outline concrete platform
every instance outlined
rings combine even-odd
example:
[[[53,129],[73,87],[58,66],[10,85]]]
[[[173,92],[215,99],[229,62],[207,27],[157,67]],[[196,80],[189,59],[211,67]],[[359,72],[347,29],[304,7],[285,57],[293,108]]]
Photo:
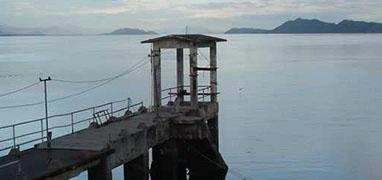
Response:
[[[209,134],[205,131],[206,127],[206,118],[199,115],[208,114],[207,112],[200,113],[194,109],[186,107],[176,110],[169,106],[161,108],[157,113],[152,112],[140,114],[130,117],[122,117],[114,119],[110,122],[97,128],[88,128],[77,132],[53,139],[49,149],[46,143],[37,144],[34,148],[21,152],[17,157],[8,155],[0,158],[0,179],[66,179],[76,176],[83,171],[87,170],[98,165],[102,162],[110,170],[114,168],[127,163],[147,153],[148,149],[161,144],[167,141],[171,138],[182,139],[201,139],[206,138]]]
[[[22,152],[18,157],[10,156],[0,157],[0,179],[46,179],[44,178],[55,176],[59,179],[59,175],[63,173],[68,171],[72,171],[74,176],[84,170],[97,164],[100,158],[112,152],[111,151],[107,152],[95,151],[77,150],[57,149],[47,150],[34,148]]]

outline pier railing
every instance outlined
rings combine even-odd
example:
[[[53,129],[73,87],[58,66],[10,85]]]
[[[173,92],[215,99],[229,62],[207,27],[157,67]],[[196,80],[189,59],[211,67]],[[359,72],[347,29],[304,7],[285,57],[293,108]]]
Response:
[[[172,87],[170,88],[162,89],[162,96],[161,101],[162,99],[162,104],[166,103],[170,101],[175,101],[176,97],[180,94],[178,94],[178,89],[182,87]],[[199,101],[208,101],[211,94],[211,86],[207,85],[202,85],[198,86],[198,97]],[[188,98],[186,97],[190,96],[190,86],[188,85],[184,85],[186,86],[183,86],[184,93],[183,94],[184,98]]]
[[[0,153],[3,154],[3,152],[12,148],[28,145],[39,141],[43,142],[47,139],[46,128],[56,137],[79,131],[88,127],[91,122],[103,123],[102,118],[106,120],[111,116],[122,116],[126,110],[135,111],[141,106],[143,106],[143,102],[132,104],[131,98],[120,100],[107,103],[83,109],[67,113],[54,115],[48,117],[49,127],[45,127],[46,118],[41,118],[13,124],[0,127]]]

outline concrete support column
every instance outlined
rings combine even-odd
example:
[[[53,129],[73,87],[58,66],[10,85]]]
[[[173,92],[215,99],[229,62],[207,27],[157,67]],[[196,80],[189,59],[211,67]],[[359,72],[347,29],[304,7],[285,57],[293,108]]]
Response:
[[[177,60],[177,92],[179,100],[182,102],[184,101],[184,97],[183,93],[184,87],[184,61],[183,52],[183,48],[177,48],[176,54]]]
[[[211,179],[212,180],[225,180],[226,175],[228,170],[228,167],[222,157],[220,153],[216,151],[216,150],[212,144],[210,144],[209,140],[203,139],[205,140],[194,140],[188,141],[189,146],[188,150],[189,157],[188,161],[189,165],[188,167],[190,172],[189,175],[189,180]]]
[[[124,180],[148,180],[149,178],[149,157],[148,150],[146,153],[129,162],[124,164]]]
[[[97,165],[89,169],[88,170],[88,180],[112,180],[112,169],[110,168],[106,158],[104,159],[102,159],[100,163]]]
[[[214,44],[210,46],[210,69],[211,67],[210,78],[211,93],[211,102],[217,102],[217,66],[217,50],[216,43],[214,43]]]
[[[191,47],[190,50],[190,89],[191,103],[192,107],[197,108],[198,106],[198,97],[197,93],[198,85],[197,80],[198,76],[197,71],[197,47]]]
[[[153,49],[151,54],[152,60],[151,64],[152,74],[152,87],[153,99],[153,104],[155,108],[160,107],[161,103],[161,61],[160,48],[158,48],[154,43]]]
[[[179,160],[179,152],[177,146],[176,141],[172,140],[170,140],[162,144],[154,147],[152,153],[153,151],[153,159],[150,172],[151,178],[153,180],[186,180],[186,168]]]
[[[211,119],[209,119],[207,123],[209,130],[211,134],[211,136],[212,144],[213,142],[216,148],[216,151],[219,151],[219,132],[218,121],[218,117],[216,116],[215,118]]]

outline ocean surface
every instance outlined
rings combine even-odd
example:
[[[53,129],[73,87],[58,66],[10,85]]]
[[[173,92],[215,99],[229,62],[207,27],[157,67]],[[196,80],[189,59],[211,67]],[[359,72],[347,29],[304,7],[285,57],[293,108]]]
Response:
[[[226,179],[302,179],[343,179],[349,180],[382,179],[382,34],[346,34],[262,35],[215,35],[227,39],[228,42],[218,44],[218,83],[220,108],[220,150],[230,169]],[[39,81],[39,77],[50,76],[55,79],[70,80],[91,80],[112,77],[128,69],[138,62],[149,61],[147,56],[150,51],[150,45],[144,45],[139,42],[153,36],[36,36],[34,37],[0,37],[0,94],[14,90]],[[109,83],[74,97],[55,102],[49,103],[49,114],[58,114],[130,97],[136,102],[143,100],[146,105],[150,105],[150,68],[148,63],[138,69]],[[39,102],[43,100],[43,83],[12,95],[0,97],[0,124],[4,125],[44,117],[43,105],[6,109],[1,107]],[[99,83],[84,83],[78,84],[48,81],[48,98],[53,99],[62,97],[85,90],[98,85]],[[163,88],[175,86],[176,82],[175,59],[175,50],[162,50],[162,72]],[[208,50],[201,49],[198,62],[202,66],[208,64],[204,57],[208,55]],[[122,169],[118,168],[113,171],[114,179],[122,179]],[[208,82],[209,74],[199,73],[200,83]],[[85,173],[74,179],[87,179]],[[9,132],[0,132],[1,137],[9,136]]]

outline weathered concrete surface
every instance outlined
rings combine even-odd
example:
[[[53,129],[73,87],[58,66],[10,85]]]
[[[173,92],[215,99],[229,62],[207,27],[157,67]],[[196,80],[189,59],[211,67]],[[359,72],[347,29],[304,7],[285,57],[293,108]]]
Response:
[[[210,138],[211,134],[208,129],[207,121],[215,116],[217,111],[217,104],[211,103],[201,103],[200,108],[196,110],[186,105],[180,108],[176,108],[168,106],[162,106],[158,113],[153,112],[141,114],[131,117],[121,117],[112,122],[97,128],[90,128],[82,130],[73,134],[66,135],[52,140],[50,150],[45,143],[38,144],[32,149],[22,152],[20,156],[20,166],[13,164],[0,168],[0,179],[37,179],[41,178],[58,179],[65,179],[76,176],[82,171],[89,170],[89,179],[111,179],[111,169],[124,164],[129,170],[129,163],[146,154],[149,148],[160,149],[163,144],[171,139],[188,140],[201,140]],[[0,159],[0,164],[4,165],[16,161],[18,157],[6,156]],[[142,174],[132,172],[132,176],[136,175],[142,177]],[[178,170],[182,172],[186,170],[185,169]],[[163,147],[168,148],[165,144]]]
[[[113,152],[99,152],[83,150],[72,150],[56,149],[48,151],[40,149],[33,148],[22,152],[18,157],[10,156],[0,157],[0,163],[2,166],[0,169],[0,179],[43,179],[49,177],[56,177],[57,179],[64,178],[59,175],[65,173],[67,174],[64,176],[74,176],[90,167],[94,166],[100,162],[99,158]],[[73,173],[71,175],[65,172]]]

